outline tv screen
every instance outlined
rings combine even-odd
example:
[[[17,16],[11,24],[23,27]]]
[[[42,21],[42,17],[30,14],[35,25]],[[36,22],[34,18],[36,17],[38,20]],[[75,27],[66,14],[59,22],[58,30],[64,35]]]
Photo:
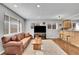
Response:
[[[46,30],[46,26],[34,26],[34,32],[44,32],[45,34]]]

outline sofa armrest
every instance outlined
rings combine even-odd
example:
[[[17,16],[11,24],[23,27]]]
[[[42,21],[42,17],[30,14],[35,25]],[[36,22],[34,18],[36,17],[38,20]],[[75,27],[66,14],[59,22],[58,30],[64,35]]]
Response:
[[[3,44],[5,50],[5,54],[22,54],[23,50],[23,43],[19,41],[20,42],[12,41],[10,42],[9,42],[5,44]]]
[[[12,41],[10,42],[9,42],[5,44],[3,44],[3,46],[4,48],[9,47],[15,47],[13,46],[18,47],[23,45],[23,43],[21,42]]]

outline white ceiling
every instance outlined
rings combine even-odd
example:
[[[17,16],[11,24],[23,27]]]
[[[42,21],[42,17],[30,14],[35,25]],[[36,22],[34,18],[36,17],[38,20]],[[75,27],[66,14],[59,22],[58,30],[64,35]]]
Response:
[[[21,16],[26,19],[58,19],[60,15],[61,18],[68,18],[75,19],[79,19],[78,15],[79,17],[79,3],[38,3],[38,4],[34,3],[4,3],[5,6],[6,4],[6,6],[14,11]],[[37,8],[36,5],[40,4],[38,5],[40,5],[40,8]],[[19,7],[14,7],[15,4]]]

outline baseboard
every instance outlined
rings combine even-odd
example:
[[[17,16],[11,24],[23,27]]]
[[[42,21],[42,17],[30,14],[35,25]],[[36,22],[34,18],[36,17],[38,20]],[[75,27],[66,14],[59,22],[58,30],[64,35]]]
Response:
[[[0,52],[0,54],[1,56],[4,52],[4,50]]]

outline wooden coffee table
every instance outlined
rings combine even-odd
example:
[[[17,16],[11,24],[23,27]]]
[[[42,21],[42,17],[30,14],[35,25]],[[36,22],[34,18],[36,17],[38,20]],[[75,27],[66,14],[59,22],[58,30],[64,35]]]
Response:
[[[33,41],[33,49],[36,50],[41,50],[41,48],[42,40],[40,36],[39,38],[35,38]]]

